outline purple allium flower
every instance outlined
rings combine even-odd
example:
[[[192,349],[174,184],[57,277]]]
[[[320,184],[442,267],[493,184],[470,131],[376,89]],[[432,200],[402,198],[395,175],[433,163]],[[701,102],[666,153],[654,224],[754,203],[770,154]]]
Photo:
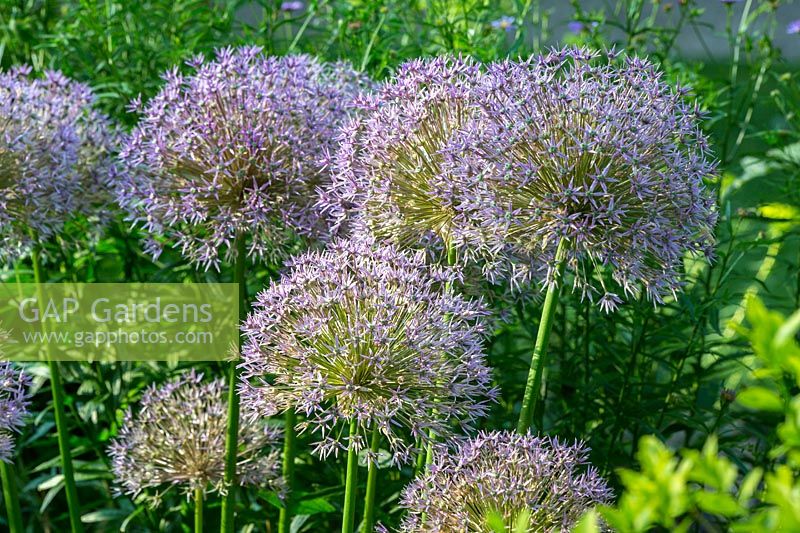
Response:
[[[657,303],[680,288],[680,271],[686,251],[712,254],[716,216],[714,196],[704,187],[704,179],[715,174],[707,139],[698,125],[703,115],[697,106],[685,101],[686,89],[669,86],[650,62],[634,57],[598,62],[599,53],[584,49],[568,48],[523,62],[503,61],[488,66],[484,93],[485,113],[472,125],[459,130],[462,138],[451,143],[460,182],[481,181],[495,199],[475,215],[487,226],[503,226],[504,240],[521,256],[539,256],[547,266],[546,283],[558,283],[555,254],[560,241],[564,240],[564,259],[576,289],[607,311],[614,311],[622,296],[636,297],[643,288],[648,298]]]
[[[516,29],[515,22],[515,18],[510,16],[503,16],[491,22],[490,24],[493,29],[499,29],[508,32],[514,31]]]
[[[595,469],[588,465],[588,450],[581,442],[570,445],[553,438],[518,434],[505,431],[482,432],[475,438],[459,443],[448,453],[437,454],[428,472],[417,478],[402,492],[401,505],[410,511],[401,528],[402,532],[482,532],[490,530],[486,519],[491,515],[499,515],[510,530],[552,532],[569,530],[584,513],[596,504],[608,503],[611,499],[611,491]]]
[[[487,312],[482,304],[465,299],[444,286],[449,273],[426,266],[423,255],[404,254],[391,246],[377,244],[373,238],[361,235],[349,240],[335,240],[323,252],[310,252],[292,260],[291,268],[282,279],[260,294],[242,329],[248,338],[243,354],[241,400],[254,412],[266,417],[290,409],[307,416],[297,429],[308,430],[320,436],[314,451],[324,458],[352,446],[358,450],[368,447],[366,435],[376,426],[386,440],[395,464],[408,462],[416,451],[406,441],[420,439],[427,443],[429,430],[441,438],[451,435],[454,422],[468,429],[476,417],[486,414],[488,404],[496,395],[480,344],[485,333],[483,319]],[[348,441],[340,436],[352,420],[358,423],[358,437]]]
[[[165,235],[174,240],[186,258],[202,267],[218,267],[222,248],[226,260],[232,260],[237,252],[231,246],[238,232],[249,234],[248,254],[260,258],[282,258],[294,235],[316,237],[323,231],[314,205],[315,189],[329,181],[321,156],[334,145],[335,132],[348,115],[351,100],[365,83],[362,77],[343,64],[325,65],[308,56],[264,57],[257,47],[218,50],[216,60],[208,63],[200,56],[189,62],[196,72],[186,78],[174,70],[165,74],[166,86],[146,106],[140,123],[130,135],[121,153],[122,169],[118,195],[120,203],[153,235]],[[149,248],[157,257],[160,244],[151,241]]]
[[[93,109],[95,97],[88,86],[68,79],[58,72],[46,72],[42,78],[33,78],[29,67],[18,67],[0,75],[0,260],[12,261],[28,253],[34,244],[43,242],[60,232],[64,224],[77,217],[86,216],[96,218],[108,215],[107,206],[110,200],[111,153],[116,141],[116,134],[106,117]]]
[[[295,12],[300,11],[304,9],[305,5],[302,1],[285,1],[280,6],[280,10],[287,12]]]
[[[800,34],[800,19],[788,23],[787,28],[787,34]]]
[[[28,410],[30,395],[28,387],[30,383],[28,376],[22,371],[9,362],[0,362],[0,460],[10,463],[14,450],[14,433],[19,432],[23,425],[25,418],[28,414]]]
[[[118,492],[135,496],[149,489],[165,490],[175,485],[188,495],[196,489],[224,492],[225,447],[227,424],[227,388],[222,378],[204,383],[201,374],[190,371],[160,387],[152,386],[144,393],[138,413],[127,412],[118,434],[109,447]],[[279,454],[274,446],[281,438],[281,430],[262,424],[240,424],[237,475],[239,484],[281,488]]]
[[[381,239],[386,239],[403,248],[424,249],[442,264],[450,247],[455,248],[459,267],[479,266],[490,281],[509,276],[525,279],[530,269],[528,262],[513,256],[513,252],[503,240],[501,225],[487,224],[480,213],[501,211],[490,204],[494,200],[481,176],[455,171],[453,154],[465,149],[463,145],[451,146],[456,132],[482,113],[474,97],[481,83],[481,73],[478,65],[467,58],[438,57],[411,61],[401,66],[393,79],[381,85],[370,97],[361,100],[363,113],[344,128],[340,134],[338,151],[332,161],[333,175],[331,187],[321,193],[320,204],[334,219],[334,227],[355,220]]]

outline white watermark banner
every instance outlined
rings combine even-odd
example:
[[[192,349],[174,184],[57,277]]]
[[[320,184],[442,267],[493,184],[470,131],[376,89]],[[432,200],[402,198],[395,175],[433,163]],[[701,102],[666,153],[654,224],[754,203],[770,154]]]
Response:
[[[238,340],[238,284],[163,284],[151,283],[97,284],[75,283],[2,283],[0,287],[0,360],[27,361],[55,360],[62,361],[205,361],[226,359],[234,356]]]

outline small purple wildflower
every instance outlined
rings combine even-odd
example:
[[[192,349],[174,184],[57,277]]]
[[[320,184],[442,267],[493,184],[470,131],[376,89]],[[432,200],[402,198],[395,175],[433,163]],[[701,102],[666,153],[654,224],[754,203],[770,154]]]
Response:
[[[499,30],[503,30],[507,32],[515,31],[516,27],[515,22],[515,18],[510,16],[503,16],[491,22],[490,24],[493,29]]]
[[[401,504],[409,513],[401,527],[401,532],[482,532],[490,530],[487,519],[490,515],[499,515],[509,530],[553,532],[570,530],[583,513],[596,505],[610,502],[612,494],[605,481],[594,468],[588,465],[588,449],[581,442],[570,445],[551,437],[537,437],[504,431],[480,432],[477,437],[460,443],[447,453],[438,453],[427,473],[415,479],[402,493]]]
[[[227,427],[227,388],[222,378],[204,383],[202,374],[191,371],[159,387],[150,386],[144,394],[138,412],[128,411],[117,436],[112,440],[109,450],[118,491],[135,497],[148,489],[167,489],[176,485],[189,496],[195,489],[208,490],[224,493],[225,444]],[[279,453],[274,445],[280,441],[282,431],[260,423],[240,424],[237,478],[240,485],[268,486],[281,491]],[[157,501],[159,493],[147,495]]]
[[[0,461],[10,462],[14,452],[14,434],[20,431],[28,414],[30,395],[29,389],[30,381],[26,374],[9,362],[0,362]]]
[[[111,199],[111,156],[117,137],[107,118],[93,109],[95,98],[89,86],[68,79],[58,72],[46,72],[42,78],[32,78],[30,67],[18,67],[0,74],[0,229],[0,260],[11,261],[27,254],[33,245],[44,242],[60,232],[64,224],[77,217],[90,217],[96,228],[108,215],[108,205]]]
[[[140,123],[129,137],[120,155],[122,164],[118,196],[120,204],[154,236],[167,235],[190,262],[206,268],[219,266],[222,249],[226,261],[234,260],[236,252],[232,244],[239,232],[249,235],[248,255],[261,259],[282,259],[295,236],[318,237],[325,233],[314,205],[315,189],[330,181],[321,156],[333,147],[335,132],[351,111],[351,101],[364,85],[366,80],[344,64],[325,65],[308,56],[264,57],[258,47],[218,50],[215,61],[208,62],[198,56],[190,61],[196,73],[186,78],[174,70],[165,74],[166,86],[146,106]],[[150,241],[149,248],[156,257],[161,252],[160,242]]]
[[[481,344],[485,331],[483,320],[488,313],[482,304],[467,300],[442,286],[450,273],[428,267],[421,254],[408,255],[391,246],[377,244],[372,237],[361,235],[349,240],[336,240],[323,252],[310,252],[292,260],[288,274],[260,294],[242,329],[248,340],[243,352],[241,395],[242,404],[263,417],[293,409],[307,418],[297,427],[319,435],[313,450],[323,458],[352,447],[358,451],[367,447],[367,436],[376,426],[386,440],[394,464],[408,463],[418,450],[406,443],[418,439],[428,443],[428,431],[441,438],[453,435],[452,423],[468,429],[476,418],[486,414],[488,404],[496,396]],[[356,420],[359,434],[349,441],[341,438],[341,428]]]
[[[451,142],[458,183],[481,180],[494,199],[484,204],[493,207],[474,214],[488,227],[506,219],[503,238],[520,256],[539,257],[546,266],[545,279],[547,284],[558,283],[555,253],[559,241],[565,240],[565,261],[575,289],[610,313],[624,297],[636,297],[643,288],[648,298],[657,303],[681,288],[680,270],[685,252],[712,254],[716,216],[714,196],[705,189],[704,179],[715,174],[708,142],[698,123],[703,116],[698,107],[683,100],[688,90],[669,86],[651,63],[633,56],[600,64],[595,61],[601,54],[584,49],[568,48],[522,62],[504,61],[489,65],[485,78],[484,112],[471,126],[460,128],[461,140]]]
[[[791,35],[794,34],[800,34],[800,19],[793,21],[788,24],[786,32]]]
[[[571,33],[578,34],[590,31],[590,30],[595,28],[600,24],[594,20],[588,24],[581,21],[572,21],[567,24],[568,29]]]
[[[280,10],[286,12],[298,12],[303,10],[305,6],[304,2],[300,1],[285,1],[280,6]]]

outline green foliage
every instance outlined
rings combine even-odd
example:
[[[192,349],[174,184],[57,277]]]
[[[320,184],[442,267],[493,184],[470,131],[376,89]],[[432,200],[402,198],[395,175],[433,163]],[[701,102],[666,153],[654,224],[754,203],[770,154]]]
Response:
[[[638,532],[649,531],[658,526],[674,531],[687,531],[695,523],[707,530],[760,531],[793,531],[800,528],[800,392],[796,389],[800,382],[800,346],[796,340],[800,328],[800,310],[787,319],[779,313],[768,311],[760,300],[752,299],[748,304],[747,319],[752,327],[743,331],[757,359],[757,365],[750,377],[754,382],[737,397],[738,404],[748,409],[783,413],[784,421],[773,428],[778,440],[770,452],[771,463],[765,469],[753,467],[744,473],[727,457],[719,453],[717,436],[711,435],[700,450],[684,449],[677,455],[653,435],[641,438],[637,455],[640,470],[620,469],[619,476],[624,489],[616,506],[600,508],[599,514],[615,530]]]

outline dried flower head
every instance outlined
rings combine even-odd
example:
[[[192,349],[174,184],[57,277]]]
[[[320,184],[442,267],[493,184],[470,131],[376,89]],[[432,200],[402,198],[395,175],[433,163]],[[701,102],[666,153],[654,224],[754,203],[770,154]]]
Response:
[[[716,217],[714,196],[704,188],[704,179],[713,176],[715,167],[699,122],[703,115],[697,106],[684,100],[688,90],[667,84],[653,64],[635,57],[618,58],[610,51],[602,62],[599,53],[572,47],[522,62],[504,61],[488,66],[483,101],[485,112],[474,124],[461,130],[462,139],[454,144],[453,159],[460,159],[461,173],[485,184],[495,199],[487,204],[503,210],[499,213],[488,210],[477,214],[487,225],[495,225],[505,217],[504,238],[520,256],[539,256],[547,265],[546,282],[558,284],[556,250],[563,241],[563,259],[574,280],[575,288],[606,311],[614,310],[623,296],[636,297],[642,289],[654,303],[680,288],[680,270],[685,252],[712,253]]]
[[[408,462],[415,451],[407,442],[407,436],[427,442],[429,430],[439,437],[451,435],[453,422],[469,428],[475,418],[485,414],[488,402],[496,396],[482,350],[484,307],[443,288],[446,273],[427,267],[421,254],[410,256],[363,235],[349,240],[336,240],[323,252],[311,252],[294,259],[284,278],[260,294],[243,328],[248,340],[244,352],[241,394],[243,405],[264,416],[291,409],[307,417],[298,427],[320,435],[314,450],[324,457],[352,447],[359,450],[365,447],[367,432],[376,427],[386,439],[395,464]],[[358,435],[348,441],[341,433],[354,420],[358,424]]]
[[[548,437],[537,437],[502,431],[482,432],[475,438],[460,443],[447,453],[437,454],[428,472],[415,479],[403,492],[400,503],[410,511],[401,528],[405,532],[433,532],[464,533],[497,531],[486,522],[493,517],[501,519],[507,531],[551,532],[569,531],[583,513],[595,505],[611,501],[611,491],[595,469],[588,465],[588,449],[581,443],[570,445]]]
[[[68,79],[58,72],[46,72],[42,78],[33,78],[29,67],[18,67],[0,75],[0,260],[14,260],[26,254],[34,244],[40,243],[59,233],[66,222],[81,216],[104,217],[108,214],[108,204],[111,198],[111,153],[114,149],[117,136],[106,117],[93,109],[95,97],[88,86]]]
[[[112,440],[109,450],[118,491],[135,497],[148,489],[156,489],[155,496],[174,485],[189,495],[196,489],[224,492],[225,447],[227,424],[227,387],[222,379],[204,382],[202,374],[191,371],[159,387],[152,386],[144,393],[138,413],[128,410],[117,437]],[[241,424],[239,429],[238,482],[242,485],[270,486],[280,489],[279,453],[274,446],[281,438],[281,430],[262,424]]]
[[[333,217],[335,227],[355,219],[380,239],[385,239],[403,248],[422,249],[442,264],[452,248],[459,265],[469,271],[478,266],[491,281],[515,271],[526,272],[531,268],[522,258],[513,257],[510,249],[503,241],[497,225],[486,224],[478,214],[491,210],[492,197],[483,181],[463,172],[454,173],[453,153],[458,153],[461,147],[451,145],[457,132],[480,115],[481,109],[476,104],[475,93],[482,83],[479,65],[468,59],[445,56],[411,61],[401,66],[394,78],[383,84],[369,97],[360,100],[363,112],[340,132],[338,150],[332,160],[333,176],[330,188],[322,192],[319,204]],[[525,277],[525,273],[515,273],[514,277]]]
[[[14,450],[14,433],[19,432],[23,425],[25,417],[27,416],[30,396],[29,387],[30,382],[28,377],[22,370],[17,368],[11,362],[0,362],[0,460],[7,462],[11,460]]]
[[[325,65],[308,56],[264,57],[257,47],[218,50],[215,61],[208,62],[199,56],[188,63],[196,70],[192,76],[181,76],[176,69],[165,74],[166,86],[145,107],[141,121],[127,140],[120,156],[122,162],[118,199],[134,219],[154,236],[167,235],[190,261],[206,268],[218,266],[222,249],[226,260],[232,260],[237,252],[231,245],[239,231],[250,235],[248,254],[260,258],[281,258],[294,235],[317,236],[322,230],[314,204],[315,189],[329,180],[321,155],[332,147],[336,130],[348,115],[351,101],[366,82],[345,64]],[[160,254],[160,244],[153,239],[147,244],[154,255]]]

